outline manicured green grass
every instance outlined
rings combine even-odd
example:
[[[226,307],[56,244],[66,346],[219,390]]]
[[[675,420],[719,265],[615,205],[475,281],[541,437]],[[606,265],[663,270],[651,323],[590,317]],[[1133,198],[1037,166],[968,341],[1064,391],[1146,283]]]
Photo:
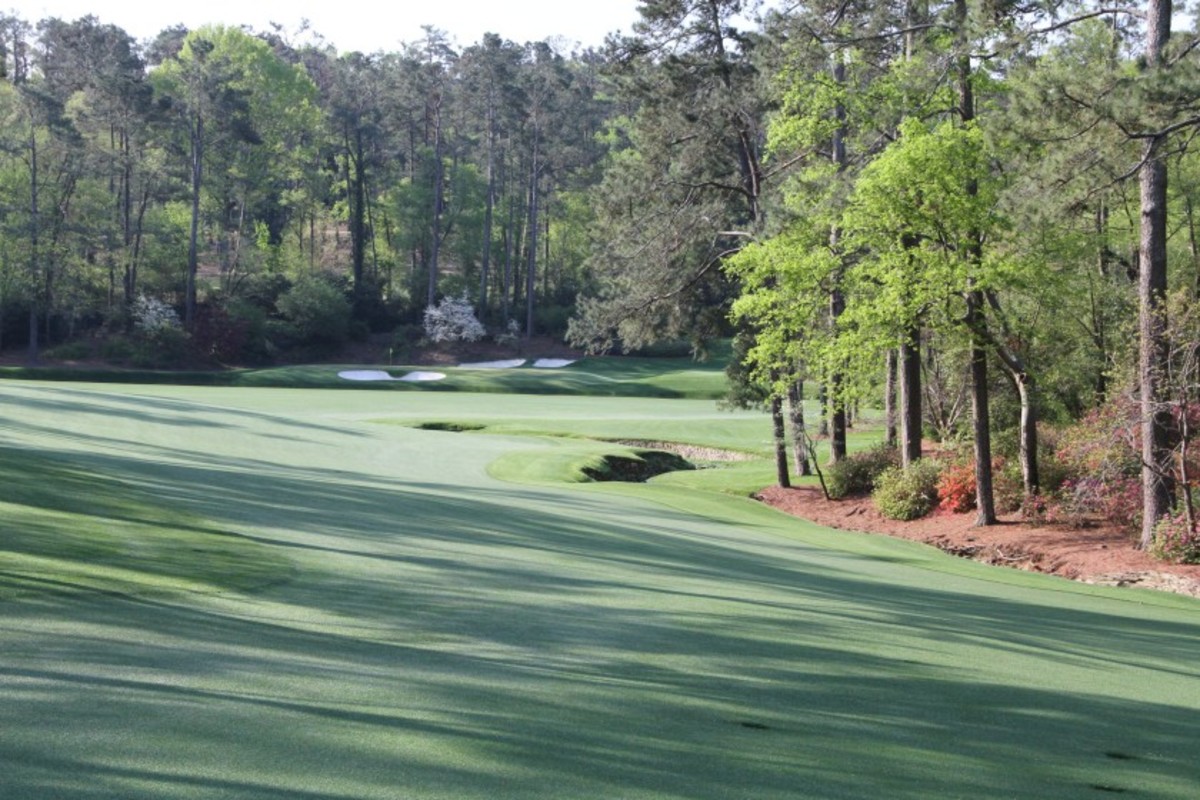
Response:
[[[149,592],[252,590],[288,579],[291,563],[274,549],[228,533],[181,508],[169,508],[131,483],[118,481],[82,467],[70,459],[48,458],[33,451],[0,448],[0,599],[32,594],[95,591],[145,594]]]
[[[725,379],[722,363],[701,364],[685,358],[591,357],[562,368],[540,369],[529,365],[512,369],[462,369],[454,367],[393,366],[385,369],[396,378],[412,371],[437,371],[447,375],[444,380],[425,382],[350,382],[338,377],[339,371],[363,367],[329,365],[278,368],[238,372],[230,379],[230,385],[300,388],[352,388],[381,391],[501,393],[715,399],[725,394]]]
[[[585,434],[594,421],[619,438],[673,438],[760,450],[765,420],[690,400],[154,386],[114,387],[0,382],[0,454],[13,486],[5,507],[44,528],[30,535],[0,521],[0,581],[31,546],[82,565],[94,554],[160,580],[123,583],[99,573],[66,593],[19,583],[0,603],[0,798],[248,798],[861,798],[1104,797],[1193,798],[1200,781],[1194,742],[1200,701],[1200,603],[1171,595],[1094,587],[957,560],[916,544],[819,529],[750,501],[661,479],[638,485],[564,483],[569,464],[622,448],[548,433]],[[131,543],[156,531],[190,542],[217,536],[246,548],[229,557],[137,558]],[[439,420],[512,424],[508,433],[420,431],[409,424]],[[707,489],[719,489],[721,470],[702,470]]]
[[[171,371],[97,369],[0,367],[0,378],[30,380],[137,384],[367,390],[374,391],[504,393],[715,399],[725,395],[724,357],[719,355],[704,363],[685,358],[589,357],[564,368],[540,369],[528,365],[514,369],[461,369],[454,367],[351,365],[312,365],[221,371]],[[445,380],[413,383],[397,381],[357,382],[340,379],[338,372],[365,368],[383,370],[398,378],[412,371],[439,371],[446,375]]]

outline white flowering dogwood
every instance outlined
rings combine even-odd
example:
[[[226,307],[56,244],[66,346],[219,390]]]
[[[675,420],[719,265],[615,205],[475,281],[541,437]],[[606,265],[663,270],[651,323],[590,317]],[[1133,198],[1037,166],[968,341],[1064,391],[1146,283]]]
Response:
[[[148,335],[152,335],[168,329],[179,329],[181,325],[178,315],[172,307],[161,300],[143,295],[139,295],[133,303],[131,310],[135,329],[140,332]]]
[[[428,306],[424,313],[424,332],[427,339],[433,342],[475,342],[485,337],[486,331],[475,315],[472,307],[465,294],[458,298],[446,297],[436,306]]]

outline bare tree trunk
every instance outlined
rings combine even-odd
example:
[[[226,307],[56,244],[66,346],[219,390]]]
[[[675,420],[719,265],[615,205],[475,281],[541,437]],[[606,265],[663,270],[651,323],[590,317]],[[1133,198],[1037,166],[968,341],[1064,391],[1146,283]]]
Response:
[[[504,263],[502,293],[502,312],[504,319],[504,324],[507,326],[511,319],[511,304],[513,277],[514,242],[516,225],[513,207],[510,196],[508,211],[508,220],[504,232]]]
[[[132,252],[129,262],[129,273],[128,277],[131,299],[136,296],[141,250],[144,233],[144,221],[150,198],[150,190],[147,186],[143,190],[139,203],[137,219],[134,229],[132,244]]]
[[[921,356],[920,348],[921,336],[920,328],[915,324],[907,329],[895,355],[898,364],[889,364],[889,381],[894,367],[898,371],[899,407],[899,438],[901,465],[906,468],[922,458],[923,426]],[[926,9],[924,0],[906,0],[904,10],[904,21],[907,31],[904,40],[904,60],[908,62],[914,59],[917,46],[917,25],[924,20]],[[914,248],[918,243],[913,235],[904,235],[901,241],[906,251]],[[889,437],[895,438],[894,420],[889,417]]]
[[[976,491],[977,525],[983,526],[995,524],[997,520],[994,501],[991,459],[989,393],[986,352],[982,344],[972,332],[971,361],[973,447],[976,478]],[[979,318],[982,312],[982,297],[980,292],[973,290],[968,298],[968,326],[973,329],[982,322]]]
[[[772,393],[770,400],[770,412],[772,421],[776,471],[778,485],[783,488],[790,488],[790,481],[785,423],[783,412],[783,401],[778,393]]]
[[[29,327],[29,336],[27,358],[29,365],[36,365],[40,362],[38,320],[39,316],[38,289],[40,268],[39,237],[40,236],[38,154],[35,124],[31,120],[29,137],[31,182],[30,187],[30,267],[32,294],[30,300]]]
[[[525,331],[526,340],[532,338],[534,331],[534,297],[536,286],[536,267],[538,251],[539,193],[538,188],[539,156],[539,132],[535,125],[532,155],[529,202],[528,257],[525,287],[526,318]]]
[[[847,418],[843,375],[838,371],[831,376],[829,389],[831,397],[830,463],[837,463],[847,456]],[[847,165],[847,155],[845,143],[847,111],[840,103],[835,107],[834,114],[839,126],[835,130],[832,143],[832,159],[839,175],[845,172]],[[845,300],[841,284],[843,270],[839,268],[833,279],[834,284],[830,294],[829,307],[832,324],[836,326],[839,318],[845,312]],[[836,57],[833,69],[833,77],[836,84],[844,84],[846,79],[845,64],[840,53]],[[841,234],[839,227],[835,223],[830,234],[830,249],[836,254],[839,249]]]
[[[972,340],[970,362],[972,393],[972,418],[976,480],[977,526],[993,525],[997,521],[994,500],[990,436],[989,392],[986,351],[977,331],[983,328],[984,299],[981,291],[970,284],[967,289],[967,326]],[[957,58],[957,73],[960,117],[965,126],[975,119],[972,66],[968,45],[968,15],[967,0],[954,0],[955,37],[959,52]],[[982,260],[982,237],[977,230],[969,235],[968,259],[973,270]],[[971,177],[964,188],[968,196],[978,195],[978,183]]]
[[[124,288],[124,301],[127,308],[132,304],[134,296],[133,233],[132,208],[132,164],[128,132],[123,130],[121,134],[121,145],[123,164],[121,183],[121,198],[120,202],[125,263]]]
[[[803,406],[803,380],[798,378],[788,383],[787,394],[789,416],[792,433],[794,466],[798,476],[808,476],[812,474],[812,470],[808,456],[807,439]]]
[[[488,121],[486,174],[487,190],[484,216],[480,283],[477,315],[480,320],[487,320],[488,293],[495,198],[495,174],[494,163],[495,135],[494,108],[489,100],[488,113]]]
[[[1152,543],[1155,525],[1172,507],[1175,488],[1170,473],[1171,450],[1169,445],[1170,415],[1163,400],[1162,369],[1167,357],[1166,321],[1163,315],[1167,283],[1167,242],[1168,180],[1167,165],[1161,153],[1158,140],[1150,140],[1145,145],[1140,176],[1141,225],[1139,251],[1139,376],[1141,400],[1142,463],[1143,504],[1141,546],[1147,550]],[[1147,4],[1145,61],[1149,70],[1154,71],[1161,67],[1169,35],[1172,10],[1172,0],[1150,0]]]
[[[922,457],[922,432],[923,424],[920,347],[920,334],[915,328],[908,331],[908,340],[901,344],[899,352],[900,423],[901,427],[901,464],[907,467]]]
[[[435,110],[434,149],[434,192],[431,228],[431,238],[427,292],[427,306],[433,306],[436,300],[439,267],[441,232],[441,216],[444,199],[444,181],[442,155],[442,135],[441,106],[440,98]]]
[[[892,348],[887,351],[886,362],[886,375],[884,393],[885,423],[885,445],[889,447],[896,447],[898,442],[896,396],[898,365],[898,356],[896,348]]]
[[[192,185],[190,230],[185,295],[185,308],[184,323],[188,331],[193,328],[196,306],[196,286],[198,266],[198,242],[200,211],[200,196],[202,183],[204,122],[202,117],[197,113],[191,128],[191,173]]]

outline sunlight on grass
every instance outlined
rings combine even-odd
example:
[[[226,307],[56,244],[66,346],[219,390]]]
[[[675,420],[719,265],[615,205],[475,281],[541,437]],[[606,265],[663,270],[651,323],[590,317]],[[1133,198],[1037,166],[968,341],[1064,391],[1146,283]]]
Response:
[[[955,559],[914,543],[827,529],[788,517],[743,496],[773,479],[768,420],[760,412],[723,412],[704,400],[129,385],[122,387],[0,382],[0,631],[0,797],[77,800],[186,800],[193,798],[344,800],[624,797],[633,800],[821,797],[938,800],[960,797],[1095,798],[1098,785],[1165,800],[1191,800],[1196,783],[1194,719],[1200,708],[1200,604],[1188,598],[1084,585]],[[580,481],[605,458],[641,448],[599,439],[688,442],[749,452],[756,458],[624,484]],[[858,427],[852,447],[878,435]]]
[[[86,590],[125,593],[159,592],[184,589],[190,591],[250,590],[287,579],[291,569],[287,560],[265,547],[210,527],[210,523],[182,509],[165,507],[135,487],[26,450],[0,449],[0,598],[46,591],[59,593]]]

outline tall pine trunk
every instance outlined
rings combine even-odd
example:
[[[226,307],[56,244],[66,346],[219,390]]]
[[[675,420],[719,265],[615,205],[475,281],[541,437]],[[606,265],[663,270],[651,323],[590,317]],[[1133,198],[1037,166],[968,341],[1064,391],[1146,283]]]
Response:
[[[989,392],[986,349],[978,332],[985,324],[983,320],[984,306],[983,293],[974,285],[974,273],[982,261],[982,236],[977,230],[968,235],[970,242],[966,256],[968,260],[967,313],[966,326],[971,337],[970,368],[972,395],[972,420],[976,482],[977,525],[983,526],[995,524],[997,520],[994,501],[990,433]],[[968,44],[968,12],[966,0],[954,0],[954,16],[959,52],[957,56],[957,75],[961,121],[968,126],[975,118],[972,69]],[[978,194],[978,183],[972,177],[964,188],[969,197]]]
[[[1141,221],[1139,252],[1139,376],[1141,400],[1142,466],[1143,505],[1141,545],[1144,550],[1152,544],[1155,524],[1171,510],[1175,488],[1171,479],[1170,414],[1164,401],[1163,370],[1167,357],[1166,324],[1164,306],[1167,283],[1167,164],[1160,150],[1160,141],[1152,139],[1145,144],[1139,182]],[[1159,70],[1164,62],[1164,50],[1169,38],[1172,9],[1172,0],[1149,0],[1147,9],[1145,62],[1149,71]]]
[[[791,484],[789,473],[788,452],[785,420],[783,410],[783,398],[778,391],[773,389],[769,399],[769,409],[772,422],[773,438],[777,483],[781,488],[790,488]],[[778,372],[772,369],[772,384],[776,384],[778,380]]]
[[[847,417],[843,374],[838,370],[830,377],[829,388],[831,406],[830,425],[830,463],[837,463],[847,456]],[[845,142],[847,113],[845,107],[839,103],[834,111],[838,126],[835,130],[832,143],[832,159],[839,177],[846,171],[848,162]],[[839,319],[845,311],[845,299],[841,285],[843,270],[839,269],[835,275],[829,301],[829,311],[832,326],[836,329]],[[846,79],[845,64],[839,53],[833,67],[834,83],[844,84]],[[840,247],[841,230],[835,222],[830,233],[830,248],[836,255]]]
[[[432,307],[436,301],[438,278],[440,266],[441,224],[442,208],[444,204],[444,175],[441,108],[440,99],[435,109],[434,132],[434,187],[431,215],[429,262],[427,290],[427,306]]]
[[[886,355],[886,366],[884,396],[885,430],[885,445],[889,447],[896,447],[898,443],[896,397],[898,365],[898,354],[896,348],[890,348]]]
[[[39,186],[38,151],[35,124],[31,118],[29,139],[30,173],[30,253],[29,260],[31,294],[29,317],[29,334],[27,360],[30,365],[37,365],[40,361],[38,320],[39,316],[38,287],[41,266],[39,247],[40,228],[39,207]]]
[[[779,395],[773,394],[770,401],[770,409],[772,421],[776,471],[778,485],[783,488],[790,488],[790,482],[786,433],[784,417],[782,408],[783,402]]]
[[[487,320],[489,278],[493,230],[493,221],[496,189],[495,172],[495,136],[494,107],[489,99],[488,116],[488,127],[486,151],[486,180],[487,184],[484,219],[483,223],[481,267],[477,317],[481,320]]]
[[[915,323],[904,329],[902,339],[896,352],[899,401],[899,441],[901,466],[907,467],[919,460],[922,456],[923,423],[921,353],[921,328]],[[906,0],[904,21],[907,32],[904,41],[904,60],[909,63],[915,56],[918,36],[916,26],[925,19],[925,0]],[[907,252],[917,246],[916,237],[910,234],[902,237],[902,245]]]
[[[185,308],[184,321],[185,327],[189,330],[193,328],[196,306],[198,259],[198,244],[201,190],[203,174],[204,138],[204,119],[198,112],[192,121],[190,129],[191,137],[191,211],[185,296]]]
[[[910,328],[906,340],[901,343],[899,350],[899,377],[901,460],[903,466],[909,466],[922,457],[922,438],[923,417],[922,400],[920,334],[916,328]]]
[[[530,340],[534,333],[534,297],[536,285],[536,268],[538,252],[539,198],[539,189],[538,185],[540,132],[535,124],[533,135],[533,140],[530,177],[529,203],[528,256],[525,285],[525,300],[526,308],[525,337]]]

